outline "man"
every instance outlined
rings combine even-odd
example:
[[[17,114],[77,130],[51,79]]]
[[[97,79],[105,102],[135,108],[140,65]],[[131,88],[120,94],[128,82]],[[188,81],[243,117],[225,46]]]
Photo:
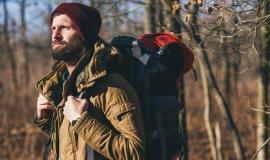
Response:
[[[52,58],[58,61],[54,66],[51,72],[39,81],[36,86],[40,94],[37,101],[37,109],[35,119],[35,123],[46,133],[50,136],[51,155],[51,159],[56,160],[60,160],[109,159],[123,160],[138,159],[142,159],[144,150],[144,134],[139,102],[135,92],[125,79],[118,74],[111,72],[111,66],[117,58],[117,51],[102,40],[98,35],[101,24],[101,20],[99,12],[95,9],[78,3],[61,3],[52,13],[50,19],[51,28],[52,50]]]

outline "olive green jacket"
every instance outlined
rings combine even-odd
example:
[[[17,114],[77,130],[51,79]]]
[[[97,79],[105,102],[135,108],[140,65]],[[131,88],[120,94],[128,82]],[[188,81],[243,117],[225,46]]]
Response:
[[[54,66],[52,71],[38,82],[36,86],[39,92],[48,99],[48,100],[54,107],[53,111],[49,111],[45,118],[40,120],[35,119],[35,124],[51,137],[51,159],[56,160],[58,155],[61,160],[80,160],[87,159],[86,149],[88,145],[97,152],[94,159],[109,159],[122,160],[143,159],[144,151],[144,133],[139,101],[137,95],[134,90],[122,76],[116,73],[109,72],[109,67],[118,54],[116,50],[100,39],[79,61],[73,72],[63,84],[61,76],[66,69],[64,62],[59,62]],[[72,125],[63,114],[63,105],[66,98],[70,93],[72,86],[74,86],[78,93],[83,93],[85,97],[89,100],[90,105],[88,111],[83,112],[79,119]]]

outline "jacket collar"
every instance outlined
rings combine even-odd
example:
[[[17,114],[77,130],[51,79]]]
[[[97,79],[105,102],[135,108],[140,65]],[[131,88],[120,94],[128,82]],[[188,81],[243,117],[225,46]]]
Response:
[[[85,88],[91,87],[97,79],[98,79],[106,75],[108,71],[109,65],[110,67],[110,62],[117,60],[121,57],[118,51],[103,40],[101,38],[94,46],[93,50],[94,50],[93,55],[92,55],[90,60],[77,77],[76,84],[76,86],[79,92],[80,92]]]
[[[87,88],[93,86],[97,79],[105,76],[108,72],[109,62],[119,59],[120,55],[116,49],[111,47],[110,45],[100,38],[99,39],[90,50],[87,51],[81,58],[77,64],[74,70],[67,80],[64,84],[61,80],[61,76],[63,72],[67,70],[65,64],[61,61],[56,63],[53,68],[52,71],[36,83],[36,87],[40,93],[47,97],[50,102],[55,106],[59,103],[62,98],[66,98],[70,84],[75,83],[77,88],[77,91],[80,92]]]

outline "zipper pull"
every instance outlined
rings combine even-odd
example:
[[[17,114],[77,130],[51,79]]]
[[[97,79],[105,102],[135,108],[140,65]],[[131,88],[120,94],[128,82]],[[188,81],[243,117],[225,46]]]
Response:
[[[86,91],[84,90],[82,91],[81,91],[78,97],[80,99],[82,99],[85,95]]]

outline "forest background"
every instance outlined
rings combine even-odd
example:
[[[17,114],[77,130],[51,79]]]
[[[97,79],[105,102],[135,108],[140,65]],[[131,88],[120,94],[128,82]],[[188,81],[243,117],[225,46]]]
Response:
[[[137,37],[145,33],[151,33],[163,31],[176,33],[181,36],[184,43],[194,52],[195,60],[193,67],[197,76],[191,71],[185,75],[181,82],[179,99],[181,100],[184,115],[182,120],[182,124],[187,142],[187,151],[182,159],[201,160],[253,159],[266,160],[270,158],[269,147],[269,88],[270,32],[270,0],[132,0],[67,0],[64,2],[78,2],[95,7],[100,10],[103,22],[100,34],[106,41],[110,41],[114,36],[125,35]],[[41,159],[46,143],[48,139],[33,123],[38,93],[35,87],[35,82],[48,72],[53,63],[51,59],[49,17],[51,11],[64,0],[0,0],[0,133],[0,160],[32,160]]]

